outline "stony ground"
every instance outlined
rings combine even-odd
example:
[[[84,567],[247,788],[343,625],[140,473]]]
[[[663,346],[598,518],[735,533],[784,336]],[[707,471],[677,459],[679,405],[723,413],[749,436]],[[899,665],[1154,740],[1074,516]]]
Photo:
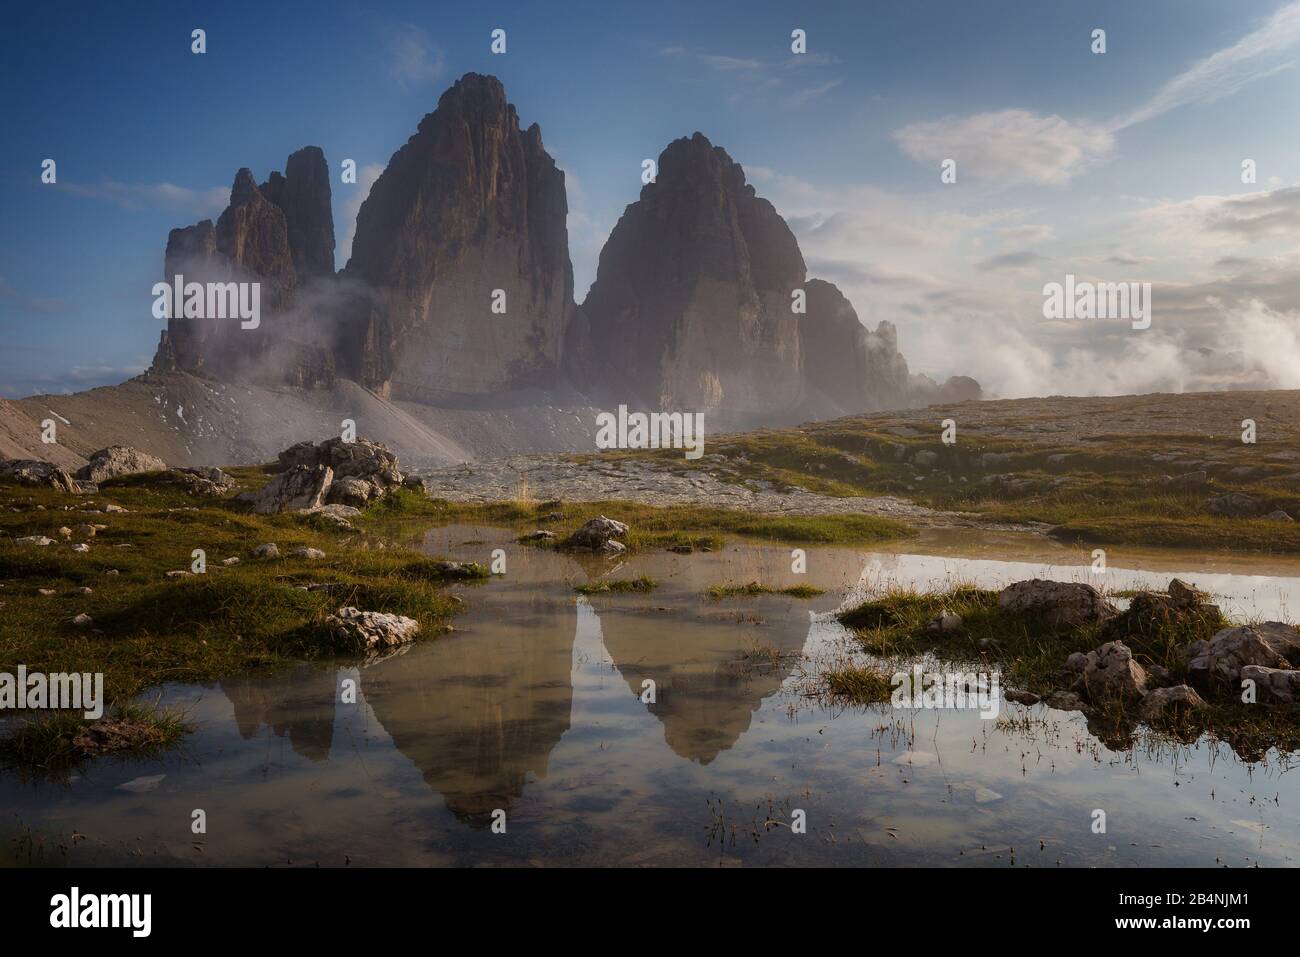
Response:
[[[721,461],[706,455],[690,470],[657,461],[629,459],[574,461],[553,455],[538,455],[459,465],[420,473],[430,497],[477,504],[525,499],[579,502],[620,500],[650,505],[682,505],[723,508],[764,514],[805,515],[862,514],[899,519],[920,527],[973,526],[1001,529],[1038,530],[1046,526],[989,522],[969,514],[928,508],[894,496],[828,496],[795,487],[783,488],[765,480],[736,481],[735,476],[712,470]]]
[[[653,505],[684,505],[788,516],[865,515],[893,518],[918,527],[955,526],[1038,531],[1079,542],[1281,552],[1300,552],[1300,394],[1300,391],[1076,398],[1064,397],[968,403],[850,417],[792,428],[707,437],[704,457],[692,462],[675,450],[606,452],[595,454],[543,453],[421,471],[431,496],[463,503],[562,500],[576,502],[620,500]],[[1254,441],[1242,441],[1245,420],[1254,423]],[[955,443],[943,440],[944,426],[956,426]]]

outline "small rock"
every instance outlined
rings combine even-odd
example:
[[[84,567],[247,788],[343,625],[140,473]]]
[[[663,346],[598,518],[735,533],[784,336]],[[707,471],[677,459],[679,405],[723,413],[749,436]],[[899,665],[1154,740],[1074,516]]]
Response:
[[[227,567],[239,564],[241,558],[232,556],[221,561],[220,565]]]
[[[116,445],[99,450],[90,456],[88,464],[77,471],[76,478],[84,482],[98,483],[120,476],[166,470],[167,466],[164,461],[156,457],[127,446]]]
[[[71,619],[71,624],[78,627],[87,627],[93,624],[93,619],[88,615],[84,613],[80,613]]]
[[[165,573],[165,577],[170,578],[181,578],[190,576],[194,573],[188,570],[172,570]]]
[[[1062,711],[1084,711],[1084,703],[1080,696],[1074,692],[1057,690],[1045,699],[1045,704],[1050,708]]]
[[[1231,492],[1209,498],[1206,502],[1206,507],[1210,514],[1221,517],[1240,518],[1252,518],[1258,516],[1261,510],[1260,504],[1254,499],[1249,496],[1239,492]]]
[[[1148,693],[1143,697],[1139,713],[1142,719],[1149,722],[1160,718],[1170,711],[1190,710],[1197,711],[1205,709],[1208,705],[1195,690],[1185,684],[1172,687],[1156,689]]]
[[[929,633],[953,633],[961,630],[963,623],[961,616],[945,610],[926,624],[924,630]]]
[[[323,505],[334,478],[333,470],[328,466],[309,467],[305,465],[295,465],[279,475],[258,491],[237,496],[237,500],[251,502],[255,513],[264,514],[303,510],[310,511]]]
[[[1000,592],[998,602],[1001,609],[1008,613],[1029,615],[1038,618],[1050,626],[1075,625],[1107,620],[1119,613],[1093,586],[1082,583],[1069,583],[1034,579],[1011,584]]]
[[[387,648],[412,641],[419,633],[419,624],[413,619],[398,615],[361,610],[350,605],[340,608],[326,619],[326,624],[339,644],[348,650],[363,651]]]
[[[80,553],[85,553],[90,551],[90,545],[83,543],[79,543],[72,545],[72,551]]]
[[[331,485],[328,494],[328,503],[333,504],[340,504],[358,508],[364,505],[382,491],[370,482],[358,477],[336,478]]]
[[[1266,704],[1292,704],[1300,699],[1300,670],[1275,668],[1253,665],[1246,665],[1241,669],[1240,678],[1242,682],[1249,680],[1255,683],[1258,702]]]
[[[78,494],[81,490],[76,480],[63,469],[46,462],[34,460],[0,460],[0,475],[25,486],[46,487],[69,493]]]
[[[320,549],[304,546],[293,549],[290,553],[290,556],[312,560],[318,560],[326,557],[326,553]]]
[[[275,543],[264,543],[252,549],[251,554],[253,558],[266,558],[271,559],[278,558],[280,554],[278,547]]]
[[[1087,660],[1083,671],[1075,683],[1074,690],[1083,693],[1092,701],[1096,703],[1111,699],[1130,701],[1140,699],[1146,693],[1148,677],[1142,666],[1133,660],[1132,652],[1122,641],[1112,641],[1087,654]]]
[[[43,547],[54,544],[54,540],[47,537],[46,536],[28,536],[20,537],[15,539],[15,544],[30,544]]]
[[[1287,512],[1281,509],[1277,509],[1263,516],[1265,520],[1287,522],[1293,522],[1294,518]]]
[[[1008,689],[1004,691],[1003,696],[1006,700],[1025,705],[1033,705],[1039,703],[1041,699],[1039,695],[1027,691],[1015,689]]]
[[[1209,595],[1176,578],[1171,579],[1167,588],[1167,592],[1175,607],[1184,608],[1198,606],[1208,600]]]
[[[626,524],[603,516],[599,516],[586,522],[569,537],[567,545],[573,548],[586,549],[607,554],[620,554],[625,551],[625,546],[614,540],[626,536],[630,528]]]
[[[1300,662],[1300,633],[1292,626],[1279,622],[1264,623],[1224,628],[1209,639],[1189,643],[1183,650],[1188,662],[1188,676],[1192,683],[1204,688],[1216,685],[1238,686],[1243,667],[1252,665],[1270,668],[1289,669]]]

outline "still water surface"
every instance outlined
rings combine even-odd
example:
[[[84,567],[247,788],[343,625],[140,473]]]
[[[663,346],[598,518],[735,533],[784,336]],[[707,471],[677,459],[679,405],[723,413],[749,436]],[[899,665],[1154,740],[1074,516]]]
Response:
[[[301,665],[277,675],[162,688],[162,705],[185,710],[196,729],[182,749],[159,760],[94,763],[65,783],[0,777],[4,832],[16,838],[3,857],[25,862],[285,865],[617,865],[1290,866],[1300,859],[1300,781],[1287,754],[1247,764],[1223,744],[1143,743],[1115,752],[1088,733],[1082,716],[1007,703],[998,722],[967,712],[832,707],[811,693],[819,667],[857,652],[829,612],[889,584],[928,588],[964,581],[994,586],[1030,576],[1089,581],[1112,589],[1163,585],[1174,574],[1214,593],[1231,618],[1287,618],[1300,597],[1300,561],[1214,558],[1193,554],[1112,552],[1104,580],[1091,575],[1089,553],[1015,535],[933,531],[897,550],[808,549],[807,574],[792,574],[790,548],[734,542],[716,554],[639,554],[617,566],[513,545],[504,530],[462,526],[433,529],[422,540],[428,553],[486,563],[492,548],[508,550],[508,575],[457,590],[467,604],[454,632],[376,661]],[[815,584],[827,593],[809,601],[776,596],[713,601],[703,595],[710,585],[755,580],[774,585]],[[577,596],[572,586],[600,575],[658,579],[650,594]],[[191,834],[193,810],[206,811],[207,834]],[[339,700],[347,678],[357,680],[356,704]],[[1106,811],[1107,833],[1092,833],[1095,809]],[[807,834],[792,833],[795,810],[806,812]],[[491,830],[494,811],[505,811],[506,833]],[[641,701],[646,680],[654,681],[655,702]]]

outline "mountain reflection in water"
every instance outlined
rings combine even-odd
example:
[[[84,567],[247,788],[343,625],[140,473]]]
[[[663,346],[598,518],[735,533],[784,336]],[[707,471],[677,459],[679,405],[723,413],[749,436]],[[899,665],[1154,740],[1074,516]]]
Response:
[[[982,721],[971,712],[835,707],[806,694],[820,667],[857,647],[827,613],[887,584],[938,588],[957,579],[993,585],[1031,576],[1087,580],[1090,557],[1038,540],[959,541],[932,534],[899,550],[808,549],[808,574],[792,574],[790,548],[735,542],[712,554],[643,553],[614,564],[516,545],[505,530],[442,527],[423,537],[426,552],[486,562],[494,548],[506,548],[509,573],[478,585],[455,586],[466,605],[452,632],[371,660],[302,664],[279,673],[164,688],[161,705],[185,710],[195,730],[181,750],[154,761],[96,762],[66,783],[0,776],[8,826],[57,839],[77,831],[68,859],[88,863],[406,865],[727,864],[1130,866],[1294,864],[1300,832],[1300,793],[1284,754],[1246,763],[1223,744],[1148,741],[1116,750],[1092,736],[1079,715],[1008,705],[1002,721]],[[1107,586],[1164,585],[1173,573],[1211,589],[1234,614],[1277,618],[1300,591],[1300,564],[1125,554],[1128,570],[1112,569]],[[806,601],[776,594],[715,600],[705,596],[712,585],[753,581],[776,587],[812,583],[826,594]],[[572,586],[600,577],[655,577],[660,586],[648,593],[576,595]],[[807,835],[776,825],[798,808],[808,813]],[[188,829],[193,808],[206,810],[210,832],[196,839]],[[1107,809],[1110,834],[1091,833],[1092,810]],[[342,699],[345,678],[357,681],[356,703]],[[495,811],[505,811],[506,834],[491,829]]]

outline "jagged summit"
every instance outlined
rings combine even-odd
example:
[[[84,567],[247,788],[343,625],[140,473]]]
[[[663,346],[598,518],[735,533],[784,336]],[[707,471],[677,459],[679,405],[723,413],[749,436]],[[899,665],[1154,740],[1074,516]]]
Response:
[[[417,132],[391,159],[361,208],[346,277],[360,281],[377,294],[351,324],[349,366],[368,387],[410,398],[431,399],[451,394],[477,394],[555,382],[558,377],[566,334],[574,318],[573,281],[568,249],[565,177],[545,150],[536,124],[524,131],[497,78],[470,73],[443,94],[435,111],[421,119]],[[494,301],[502,303],[505,312],[493,312]]]

